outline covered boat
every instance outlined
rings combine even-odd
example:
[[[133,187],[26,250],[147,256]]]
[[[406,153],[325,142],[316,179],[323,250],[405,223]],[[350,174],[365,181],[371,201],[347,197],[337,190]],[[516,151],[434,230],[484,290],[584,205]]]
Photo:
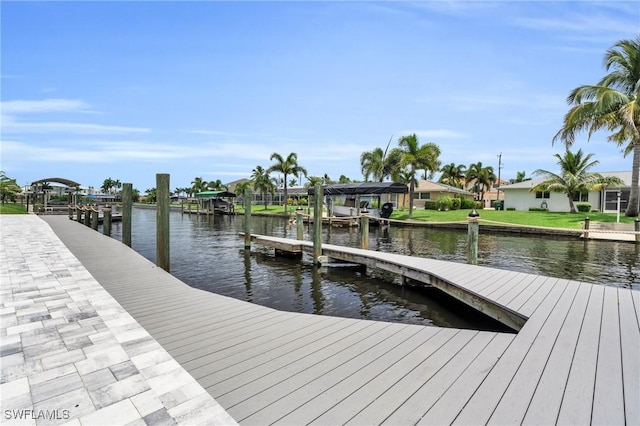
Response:
[[[408,187],[404,184],[392,182],[364,182],[360,183],[353,183],[329,185],[323,186],[323,192],[326,198],[329,216],[344,217],[355,216],[359,215],[361,211],[366,209],[371,217],[376,217],[389,218],[393,210],[394,205],[397,205],[397,194],[404,194],[408,193]],[[315,189],[311,186],[308,191],[308,195],[314,195]]]

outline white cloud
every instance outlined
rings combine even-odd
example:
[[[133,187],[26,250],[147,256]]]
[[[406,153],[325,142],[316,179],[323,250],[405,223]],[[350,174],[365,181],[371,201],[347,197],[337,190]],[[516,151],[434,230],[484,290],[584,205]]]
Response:
[[[3,114],[11,115],[16,114],[52,112],[79,112],[86,111],[88,106],[86,103],[80,100],[62,99],[46,99],[42,100],[17,100],[0,102],[0,107]]]

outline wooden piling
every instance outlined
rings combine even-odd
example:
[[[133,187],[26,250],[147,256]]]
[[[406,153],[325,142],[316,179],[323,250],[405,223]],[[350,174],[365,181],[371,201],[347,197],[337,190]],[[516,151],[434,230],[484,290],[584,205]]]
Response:
[[[158,266],[168,272],[170,272],[170,227],[169,223],[170,217],[169,215],[170,211],[170,178],[169,174],[164,174],[158,173],[156,176],[156,193],[157,197],[156,222],[157,240],[156,261]]]
[[[132,199],[133,189],[131,183],[123,183],[122,200],[122,242],[131,248],[132,217]]]
[[[250,249],[251,245],[251,235],[252,225],[251,221],[252,197],[252,192],[250,188],[246,188],[244,192],[244,245],[245,249]]]
[[[589,231],[588,233],[590,226],[590,218],[588,217],[586,217],[584,223],[584,232],[583,237],[584,239],[588,239],[589,237]]]
[[[368,249],[369,247],[369,218],[367,213],[361,215],[361,227],[360,231],[361,239],[361,248],[364,249]]]
[[[474,208],[468,216],[468,263],[470,264],[477,265],[478,259],[478,250],[479,228],[479,215]]]
[[[70,220],[73,220],[74,211],[74,207],[70,204],[68,207],[69,211],[68,212],[68,216]],[[28,197],[26,197],[27,199],[28,201]],[[28,208],[27,206],[27,210],[28,212]]]
[[[314,264],[320,264],[320,256],[322,256],[322,215],[323,193],[323,186],[319,183],[315,185],[314,192],[314,205],[313,228],[313,260]]]
[[[640,219],[638,218],[636,218],[634,222],[634,229],[636,233],[635,236],[635,242],[638,244],[640,244]]]
[[[103,234],[107,236],[111,235],[112,209],[107,205],[102,209],[103,213]]]
[[[98,218],[99,212],[97,208],[96,209],[92,209],[91,214],[91,225],[92,229],[97,230],[98,228]]]
[[[83,219],[83,212],[84,208],[79,206],[76,206],[76,219],[78,223],[82,223]]]
[[[303,240],[304,236],[304,230],[303,226],[304,226],[302,213],[302,209],[296,211],[296,226],[297,240]]]
[[[87,206],[83,221],[84,225],[88,227],[91,225],[92,206]]]

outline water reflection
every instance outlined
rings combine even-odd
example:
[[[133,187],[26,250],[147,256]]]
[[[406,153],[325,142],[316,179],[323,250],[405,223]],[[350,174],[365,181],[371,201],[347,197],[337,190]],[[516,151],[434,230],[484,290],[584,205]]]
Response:
[[[174,275],[194,287],[278,309],[317,314],[466,328],[494,328],[484,318],[458,314],[459,306],[453,307],[432,292],[394,285],[385,274],[368,276],[353,268],[330,268],[325,270],[314,267],[308,260],[275,258],[270,250],[255,245],[250,253],[243,249],[243,241],[237,234],[242,231],[243,217],[191,216],[171,212],[171,268]],[[582,241],[553,238],[540,238],[484,234],[481,229],[479,244],[479,265],[563,278],[640,288],[639,247],[628,243]],[[370,248],[378,250],[466,263],[466,231],[423,228],[392,228],[372,228],[370,234]],[[134,209],[133,248],[149,259],[155,262],[155,210]],[[285,220],[255,217],[253,232],[269,235],[296,238],[296,228]],[[359,246],[358,228],[327,228],[323,230],[323,241],[336,245]],[[114,223],[113,236],[119,238],[121,223]],[[309,239],[310,228],[305,227],[305,239]]]

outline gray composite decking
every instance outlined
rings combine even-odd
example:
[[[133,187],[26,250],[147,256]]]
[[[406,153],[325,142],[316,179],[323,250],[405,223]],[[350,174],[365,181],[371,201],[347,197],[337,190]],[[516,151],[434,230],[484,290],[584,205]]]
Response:
[[[61,240],[100,283],[240,424],[451,424],[640,424],[640,292],[631,290],[447,262],[325,245],[325,253],[367,256],[374,262],[401,265],[409,275],[418,270],[463,289],[480,299],[497,304],[523,318],[523,327],[515,334],[418,326],[283,312],[191,288],[120,243],[64,217],[45,217]]]

